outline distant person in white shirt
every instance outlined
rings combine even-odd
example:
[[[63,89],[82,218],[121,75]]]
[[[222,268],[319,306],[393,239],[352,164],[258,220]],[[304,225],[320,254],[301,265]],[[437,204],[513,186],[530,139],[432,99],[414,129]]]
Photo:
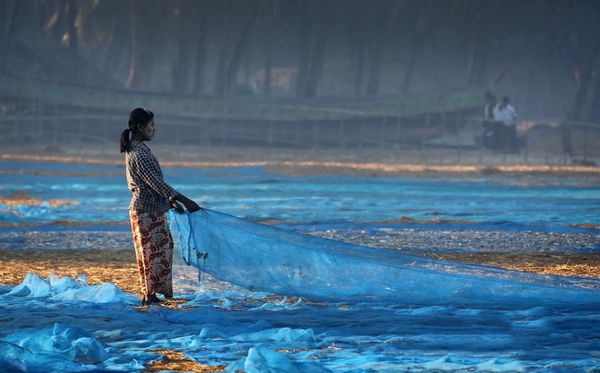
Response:
[[[512,105],[510,105],[510,101],[508,97],[504,96],[494,110],[494,120],[501,122],[504,126],[502,133],[500,144],[500,148],[506,151],[513,151],[517,150],[517,143],[516,126],[518,118],[516,111]]]
[[[494,108],[494,120],[501,122],[506,126],[515,126],[518,118],[516,111],[512,105],[510,105],[509,97],[503,96],[499,104]]]

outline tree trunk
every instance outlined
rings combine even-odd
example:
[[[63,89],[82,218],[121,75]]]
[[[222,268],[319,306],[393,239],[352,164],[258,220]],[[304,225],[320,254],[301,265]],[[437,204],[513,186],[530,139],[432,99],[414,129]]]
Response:
[[[354,7],[354,14],[350,23],[351,31],[354,30],[354,37],[351,41],[354,46],[354,92],[356,96],[362,95],[364,75],[365,36],[367,13],[367,5],[361,0],[356,0]],[[353,26],[358,25],[358,28]]]
[[[597,49],[595,58],[592,60],[594,61],[593,70],[591,74],[592,78],[590,93],[590,97],[589,106],[586,115],[585,121],[591,121],[596,123],[600,122],[600,49]]]
[[[67,31],[69,39],[69,48],[73,56],[76,56],[78,53],[79,41],[78,34],[76,26],[76,19],[78,11],[77,4],[75,0],[69,0],[66,5],[67,7]]]
[[[312,3],[311,0],[301,4],[299,11],[300,15],[299,18],[303,23],[300,28],[300,41],[298,69],[298,74],[296,82],[296,90],[297,96],[302,97],[306,89],[308,78],[308,66],[311,59],[311,51],[313,25],[310,8]]]
[[[567,116],[568,121],[585,122],[591,119],[595,110],[594,105],[598,95],[599,84],[598,77],[600,73],[600,42],[593,31],[596,23],[585,22],[587,14],[582,13],[580,8],[573,9],[568,4],[559,3],[555,4],[555,20],[562,23],[558,26],[564,26],[564,20],[568,21],[569,25],[563,28],[563,32],[567,32],[570,37],[569,41],[570,53],[565,54],[566,59],[572,62],[576,86],[576,93]],[[571,123],[563,124],[562,133],[563,152],[567,155],[572,156],[571,129]],[[595,19],[600,16],[595,8]]]
[[[151,72],[155,58],[148,58],[148,50],[152,50],[147,46],[151,45],[154,38],[154,29],[148,26],[152,21],[151,13],[153,10],[156,14],[160,14],[166,10],[161,8],[149,10],[140,0],[130,0],[130,34],[130,56],[129,71],[126,88],[146,89],[148,85],[148,78],[152,76]]]
[[[577,70],[576,74],[580,75],[580,83],[578,86],[573,104],[569,113],[568,118],[573,121],[579,121],[584,122],[590,120],[592,114],[595,110],[593,102],[597,100],[600,69],[600,48],[596,47],[583,72]]]
[[[376,96],[379,91],[380,73],[384,55],[386,37],[394,28],[400,12],[400,8],[404,3],[400,1],[393,4],[391,12],[383,14],[383,21],[379,18],[377,13],[372,14],[371,24],[375,25],[376,31],[374,32],[371,51],[370,53],[371,57],[369,68],[369,73],[367,87],[367,95]],[[384,25],[379,25],[381,23]]]
[[[265,43],[266,43],[265,47],[266,49],[265,53],[264,82],[264,93],[267,97],[271,96],[272,86],[272,53],[273,37],[275,30],[275,24],[277,16],[277,12],[278,4],[277,0],[272,0],[268,3],[267,10],[267,25],[266,30],[267,34]]]
[[[56,41],[57,45],[62,43],[62,38],[64,34],[66,27],[66,23],[65,19],[67,19],[66,14],[66,4],[64,1],[56,0],[53,3],[56,10],[56,19],[52,28],[52,38]]]
[[[493,2],[482,2],[475,0],[470,8],[474,9],[471,20],[470,36],[473,37],[467,64],[468,74],[468,86],[480,86],[484,84],[484,80],[492,36],[493,34],[496,10]]]
[[[126,86],[128,88],[132,88],[137,85],[139,69],[139,58],[140,40],[138,28],[138,21],[136,13],[136,0],[129,0],[130,16],[130,56],[129,69],[127,81]]]
[[[220,44],[221,46],[217,66],[217,71],[214,86],[214,95],[223,95],[226,85],[226,76],[230,37],[230,21],[231,13],[233,10],[233,4],[232,0],[228,0],[230,1],[224,2],[225,6],[223,10],[223,30]]]
[[[123,29],[121,17],[114,18],[110,28],[107,42],[105,63],[104,64],[104,70],[108,76],[113,76],[114,70],[116,63],[118,48]]]
[[[227,65],[227,68],[225,82],[225,90],[220,93],[228,94],[231,90],[231,88],[236,79],[236,76],[239,69],[243,54],[247,44],[251,31],[255,24],[263,0],[258,0],[253,4],[251,6],[251,10],[234,47],[232,56]]]
[[[376,42],[372,45],[370,54],[371,56],[369,65],[369,69],[367,89],[367,94],[371,96],[376,96],[379,91],[379,86],[381,65],[383,58],[383,52],[384,47],[383,44],[383,40]]]
[[[426,19],[429,15],[428,10],[430,3],[428,2],[420,2],[417,6],[417,16],[414,20],[412,39],[409,51],[409,55],[404,72],[402,81],[401,92],[402,97],[406,97],[410,89],[416,58],[423,44],[423,36]]]
[[[207,20],[206,13],[209,9],[203,1],[197,1],[193,3],[196,5],[196,13],[198,14],[197,27],[196,54],[195,72],[193,90],[193,94],[196,96],[200,96],[204,94],[204,87],[205,83],[204,78],[204,74],[206,50],[206,35],[207,29],[206,24]]]
[[[177,20],[178,27],[177,34],[177,49],[174,61],[172,65],[172,80],[173,92],[181,94],[188,94],[189,68],[189,47],[191,43],[190,31],[192,18],[190,13],[191,9],[188,8],[189,3],[182,1],[180,1],[175,5],[179,7],[179,14]]]
[[[311,53],[312,58],[308,66],[307,82],[305,91],[303,95],[305,97],[315,97],[317,93],[319,81],[321,76],[325,57],[325,52],[333,21],[333,17],[337,9],[337,1],[333,0],[329,5],[323,15],[319,32]]]
[[[2,34],[3,38],[2,49],[3,51],[0,62],[0,72],[6,75],[8,67],[8,59],[12,51],[13,44],[14,40],[15,30],[18,19],[20,15],[20,10],[22,2],[18,0],[14,0],[10,2],[10,7],[8,13],[8,19]]]

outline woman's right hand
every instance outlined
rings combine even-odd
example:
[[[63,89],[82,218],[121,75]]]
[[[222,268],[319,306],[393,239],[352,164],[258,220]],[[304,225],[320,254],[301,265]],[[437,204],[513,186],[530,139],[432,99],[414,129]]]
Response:
[[[201,209],[201,208],[197,203],[192,200],[188,200],[186,204],[185,202],[185,206],[188,211],[192,213]]]

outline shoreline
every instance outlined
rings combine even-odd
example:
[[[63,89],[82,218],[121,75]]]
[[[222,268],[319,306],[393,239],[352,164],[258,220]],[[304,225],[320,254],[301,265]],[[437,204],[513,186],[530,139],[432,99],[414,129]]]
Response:
[[[384,177],[396,176],[411,177],[434,177],[438,178],[453,177],[480,178],[529,177],[556,178],[561,177],[574,178],[596,177],[600,176],[600,166],[595,166],[547,164],[464,164],[408,163],[384,161],[380,162],[364,161],[350,161],[278,160],[274,159],[266,160],[216,160],[198,161],[167,157],[161,158],[161,164],[166,167],[206,169],[250,167],[263,167],[266,171],[291,176],[318,175],[338,175]],[[0,153],[0,161],[76,164],[123,167],[123,158],[109,157],[98,157],[92,158],[76,155],[24,154],[10,153]]]

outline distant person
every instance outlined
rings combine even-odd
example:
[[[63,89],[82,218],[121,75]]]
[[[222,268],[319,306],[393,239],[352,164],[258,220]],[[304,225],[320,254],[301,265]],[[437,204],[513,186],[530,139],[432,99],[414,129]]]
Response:
[[[502,131],[502,125],[495,121],[494,112],[498,103],[495,95],[491,91],[487,91],[484,96],[484,104],[482,120],[482,126],[483,130],[482,137],[482,144],[486,149],[498,150],[500,134]]]
[[[506,126],[515,126],[518,118],[516,111],[510,103],[509,97],[503,96],[499,104],[495,107],[493,113],[494,119],[501,122]]]
[[[502,123],[504,127],[502,131],[501,142],[502,150],[515,150],[517,147],[516,124],[517,124],[518,116],[508,97],[504,96],[494,110],[494,119],[497,121]]]
[[[496,97],[491,91],[487,91],[484,96],[484,101],[485,105],[484,106],[483,118],[486,119],[490,120],[494,120],[494,111],[498,103]]]
[[[183,213],[182,203],[188,211],[193,212],[201,209],[196,203],[178,192],[165,182],[158,162],[145,142],[151,141],[155,133],[154,115],[151,111],[141,108],[136,108],[130,114],[128,124],[129,128],[122,132],[120,152],[125,154],[126,175],[129,188],[133,194],[129,209],[130,218],[137,261],[141,282],[142,296],[141,300],[144,305],[160,302],[157,293],[163,294],[165,298],[173,298],[172,277],[173,241],[167,223],[165,213],[171,207]]]

